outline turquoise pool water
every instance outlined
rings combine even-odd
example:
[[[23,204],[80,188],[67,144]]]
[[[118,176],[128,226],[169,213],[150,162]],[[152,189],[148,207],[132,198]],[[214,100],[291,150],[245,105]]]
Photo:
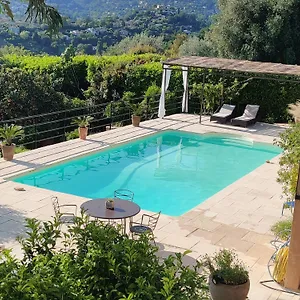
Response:
[[[90,198],[111,197],[115,189],[124,188],[132,190],[135,194],[134,201],[139,204],[141,208],[155,212],[160,211],[165,214],[173,216],[178,216],[186,212],[259,166],[280,153],[281,149],[272,145],[260,143],[254,143],[250,140],[242,139],[227,135],[211,134],[201,135],[175,131],[167,131],[137,140],[90,155],[73,160],[22,176],[14,179],[15,182],[23,183],[29,185]]]

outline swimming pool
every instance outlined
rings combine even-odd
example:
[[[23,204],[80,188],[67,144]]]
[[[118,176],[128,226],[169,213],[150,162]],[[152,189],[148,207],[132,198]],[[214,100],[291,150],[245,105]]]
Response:
[[[281,149],[270,144],[256,143],[251,140],[244,139],[229,135],[207,134],[202,135],[177,131],[165,131],[144,138],[103,150],[99,152],[72,160],[13,179],[13,181],[51,190],[89,198],[112,197],[115,189],[124,188],[132,190],[135,194],[134,201],[139,204],[141,208],[155,212],[159,211],[170,216],[179,216],[201,203],[230,184],[279,154]]]

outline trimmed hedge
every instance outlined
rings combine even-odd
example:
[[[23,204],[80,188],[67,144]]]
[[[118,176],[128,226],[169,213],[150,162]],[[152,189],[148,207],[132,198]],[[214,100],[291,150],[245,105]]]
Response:
[[[124,92],[132,92],[138,97],[144,97],[146,90],[152,85],[161,86],[162,70],[161,62],[165,57],[155,54],[144,54],[142,55],[100,56],[75,56],[71,62],[64,62],[62,58],[50,56],[25,56],[7,55],[2,58],[2,63],[9,68],[18,68],[35,76],[39,74],[50,77],[51,86],[58,92],[62,93],[69,99],[76,97],[83,100],[83,104],[94,104],[105,103],[122,99]],[[200,102],[199,92],[193,91],[193,86],[197,87],[197,90],[201,89],[203,75],[205,71],[205,90],[209,90],[206,101],[205,106],[209,112],[216,110],[220,102],[216,100],[218,93],[221,101],[220,84],[223,84],[224,96],[224,101],[237,105],[238,115],[242,113],[246,104],[258,104],[262,107],[260,113],[263,121],[272,122],[284,122],[288,120],[287,105],[296,101],[300,92],[300,87],[297,83],[255,79],[252,74],[248,74],[248,83],[243,87],[243,83],[247,78],[236,77],[242,74],[232,73],[225,77],[220,71],[193,69],[189,72],[189,84],[192,103],[190,113],[199,112]],[[179,97],[183,92],[181,68],[178,72],[174,70],[171,78],[169,90],[170,96],[175,95]],[[234,85],[236,89],[235,95],[229,93]],[[275,79],[287,79],[283,76],[279,77]],[[214,94],[213,99],[209,93]],[[48,101],[45,96],[43,101]],[[37,113],[32,111],[27,114]],[[61,109],[66,108],[62,105]]]

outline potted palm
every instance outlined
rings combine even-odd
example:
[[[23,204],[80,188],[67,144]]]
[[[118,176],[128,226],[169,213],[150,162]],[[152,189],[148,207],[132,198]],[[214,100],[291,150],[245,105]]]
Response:
[[[21,126],[20,126],[14,124],[10,124],[12,125],[5,124],[4,126],[0,128],[0,138],[2,138],[1,148],[2,150],[3,158],[6,160],[12,160],[14,156],[15,150],[15,146],[16,146],[13,142],[13,140],[24,135],[24,131]]]
[[[94,118],[90,116],[83,116],[81,117],[77,117],[73,119],[72,124],[74,124],[78,125],[79,138],[83,140],[85,140],[87,136],[88,132],[88,127],[90,123]]]
[[[209,289],[213,300],[246,300],[250,287],[249,274],[244,264],[238,258],[236,254],[231,250],[222,249],[213,256],[211,257],[207,255],[205,256],[203,262],[203,266],[210,272],[209,279]]]
[[[144,108],[144,101],[142,101],[142,102],[134,104],[132,102],[130,105],[132,112],[132,124],[134,127],[138,127],[140,123],[141,119],[142,114],[143,116]]]

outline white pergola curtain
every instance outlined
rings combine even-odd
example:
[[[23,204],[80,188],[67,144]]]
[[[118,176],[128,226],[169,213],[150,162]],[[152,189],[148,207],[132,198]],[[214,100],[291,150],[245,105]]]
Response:
[[[182,112],[188,112],[188,80],[188,67],[184,67],[183,65],[182,69],[183,79],[184,92],[183,94],[182,105]]]
[[[158,115],[159,118],[163,118],[165,115],[165,96],[167,89],[168,89],[171,75],[171,70],[169,65],[163,65],[163,72],[162,81],[161,94],[159,102],[159,106]],[[183,83],[184,91],[182,101],[182,112],[188,112],[188,100],[189,102],[188,95],[188,67],[183,66],[182,69],[183,79]]]
[[[165,115],[165,94],[168,88],[170,80],[171,73],[171,69],[168,68],[171,66],[167,65],[164,65],[163,68],[162,84],[160,100],[159,101],[159,105],[158,116],[159,118],[163,118]]]

